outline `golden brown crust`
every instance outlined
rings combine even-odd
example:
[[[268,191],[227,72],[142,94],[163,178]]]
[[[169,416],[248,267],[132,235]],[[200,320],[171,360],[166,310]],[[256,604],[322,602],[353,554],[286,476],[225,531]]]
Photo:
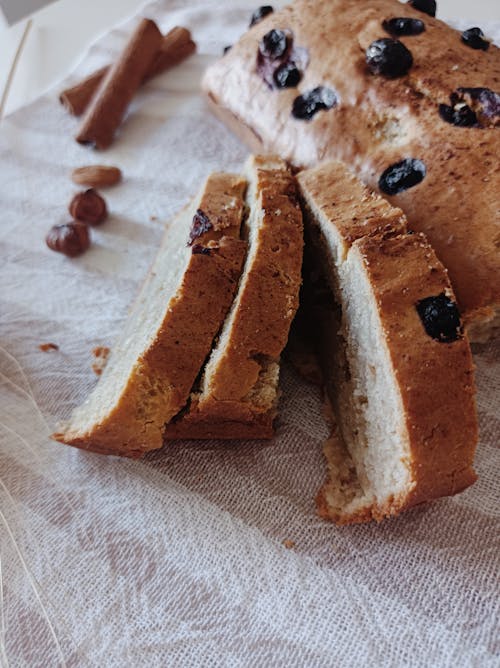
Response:
[[[500,78],[500,52],[493,44],[486,52],[473,50],[461,42],[459,33],[440,21],[394,0],[372,0],[368,7],[362,2],[298,0],[283,10],[270,15],[242,37],[222,59],[209,68],[204,80],[204,88],[221,117],[254,148],[257,142],[262,150],[275,152],[299,167],[307,167],[328,159],[339,159],[348,163],[371,188],[377,189],[380,176],[390,165],[409,157],[423,160],[428,170],[423,182],[389,199],[404,210],[412,229],[426,233],[440,259],[448,268],[467,326],[478,320],[484,322],[481,336],[489,325],[493,328],[500,301],[497,193],[500,187],[500,171],[496,157],[500,152],[500,136],[491,117],[488,127],[459,128],[442,120],[438,112],[439,104],[450,104],[450,95],[459,87],[485,87],[497,91]],[[255,68],[258,42],[270,28],[291,29],[295,45],[308,48],[309,62],[298,88],[270,91]],[[372,75],[365,65],[364,50],[375,39],[388,37],[381,24],[383,20],[396,16],[407,16],[424,20],[426,29],[421,35],[398,38],[412,51],[414,63],[407,76],[395,79]],[[337,91],[340,102],[335,109],[318,112],[311,121],[295,120],[290,114],[295,96],[319,85],[330,86]]]
[[[335,226],[345,245],[345,251],[356,240],[365,236],[384,233],[388,231],[395,233],[407,231],[407,222],[403,212],[369,189],[342,163],[332,161],[301,172],[297,176],[297,180],[300,185],[302,201],[305,207],[309,207],[311,202],[320,210],[325,217],[335,221]]]
[[[102,453],[138,457],[150,450],[161,447],[164,423],[172,418],[185,403],[197,375],[212,345],[213,340],[234,298],[246,251],[246,242],[238,238],[243,208],[243,195],[246,183],[239,176],[216,174],[209,178],[199,205],[212,216],[213,228],[200,235],[195,241],[208,249],[208,253],[192,253],[179,290],[166,306],[163,321],[154,338],[137,361],[113,407],[101,423],[95,423],[88,432],[82,433],[70,424],[54,435],[53,439],[84,449]],[[168,232],[161,252],[168,263]],[[226,233],[220,238],[220,229]]]
[[[207,425],[207,438],[215,432],[210,419],[220,420],[227,425],[216,433],[229,434],[222,438],[238,438],[240,433],[247,433],[252,422],[256,423],[255,438],[266,438],[272,436],[272,424],[276,411],[276,406],[262,408],[251,395],[259,381],[259,377],[272,364],[279,364],[280,353],[286,344],[291,323],[297,309],[301,276],[303,238],[302,215],[297,201],[295,179],[282,161],[272,156],[254,156],[252,169],[255,173],[256,191],[254,208],[262,209],[262,218],[255,241],[257,252],[244,272],[231,321],[231,330],[216,365],[207,382],[208,387],[201,395],[193,398],[190,411],[179,421],[166,427],[166,438],[177,437],[181,432],[184,438],[203,438],[203,424]]]
[[[377,303],[385,340],[401,395],[410,442],[412,478],[415,486],[410,496],[399,501],[399,510],[431,499],[460,492],[476,480],[473,464],[478,435],[472,356],[466,335],[450,343],[441,342],[427,335],[415,305],[422,299],[444,293],[454,299],[447,274],[423,234],[414,234],[387,238],[365,237],[353,243],[353,250],[360,254]]]
[[[412,491],[378,504],[370,504],[357,509],[355,513],[343,513],[330,507],[326,497],[331,478],[327,480],[317,499],[319,515],[341,524],[380,520],[417,504],[442,496],[455,494],[474,482],[473,459],[478,438],[472,358],[467,336],[451,343],[441,343],[426,333],[415,306],[422,299],[444,293],[454,299],[447,273],[423,234],[407,234],[405,217],[378,196],[372,194],[352,177],[345,166],[333,162],[299,173],[298,181],[305,206],[307,227],[310,236],[320,227],[313,211],[321,215],[321,236],[311,238],[317,253],[326,243],[325,227],[332,227],[337,233],[336,243],[345,244],[343,261],[348,254],[352,262],[352,253],[363,266],[377,306],[381,327],[380,340],[387,349],[403,407],[411,455]],[[324,368],[331,368],[331,364],[324,362]],[[320,318],[326,317],[322,309]]]
[[[271,439],[274,433],[273,425],[276,409],[264,412],[258,412],[250,406],[245,408],[241,402],[217,401],[208,399],[204,406],[202,411],[194,410],[188,414],[188,419],[173,420],[167,427],[166,436],[167,440],[178,439],[192,440],[197,439],[219,439],[223,440],[242,439]]]

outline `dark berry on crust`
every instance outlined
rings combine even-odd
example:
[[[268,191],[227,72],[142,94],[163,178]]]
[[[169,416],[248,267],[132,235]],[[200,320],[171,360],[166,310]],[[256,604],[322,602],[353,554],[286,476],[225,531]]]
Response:
[[[453,125],[460,127],[473,127],[478,125],[477,117],[474,111],[466,104],[457,105],[456,107],[444,104],[439,104],[439,116],[445,121]]]
[[[338,97],[335,91],[327,87],[319,86],[295,98],[292,108],[292,114],[296,119],[303,120],[311,120],[316,113],[321,110],[327,110],[335,107],[338,103]]]
[[[382,38],[372,42],[366,51],[366,61],[369,68],[373,74],[382,75],[391,78],[402,76],[406,74],[413,64],[413,58],[411,53],[403,43],[398,40],[390,38]]]
[[[259,45],[259,51],[262,56],[271,60],[281,58],[285,53],[287,51],[288,45],[287,35],[285,31],[274,29],[264,35]]]
[[[223,55],[227,55],[225,54],[227,53],[231,50],[232,46],[233,45],[228,45],[224,47],[223,51]]]
[[[425,165],[421,160],[413,158],[407,158],[388,167],[382,174],[379,180],[379,187],[381,191],[389,195],[395,195],[417,185],[422,182],[426,174],[426,169]]]
[[[273,76],[275,84],[278,88],[283,88],[296,87],[302,78],[302,74],[293,61],[288,61],[279,66],[275,71]]]
[[[209,219],[205,213],[199,208],[194,215],[189,237],[188,245],[191,246],[195,240],[208,231],[213,227]]]
[[[211,256],[211,249],[200,244],[196,244],[192,246],[192,253],[193,255],[198,254]]]
[[[480,87],[459,87],[456,92],[451,96],[452,104],[465,99],[477,112],[489,119],[500,117],[500,94],[488,88]]]
[[[253,13],[251,17],[250,26],[251,27],[259,22],[266,16],[274,12],[273,7],[269,5],[264,5],[266,6],[261,6],[256,10]]]
[[[296,87],[302,78],[303,73],[309,62],[309,53],[307,48],[294,45],[294,35],[290,29],[284,30],[270,30],[260,42],[257,57],[256,69],[263,80],[271,90],[277,89]]]
[[[479,27],[473,27],[462,32],[461,37],[462,42],[471,48],[477,50],[488,50],[490,43],[484,39],[484,34]]]
[[[426,332],[429,336],[438,341],[444,343],[450,343],[462,338],[462,329],[460,319],[460,315],[456,303],[443,293],[436,296],[430,296],[419,301],[416,305],[416,309]]]
[[[397,17],[395,18],[387,19],[382,22],[382,27],[390,34],[396,36],[405,36],[418,35],[425,31],[425,24],[422,20],[408,17]]]
[[[408,4],[417,10],[427,14],[430,16],[435,17],[437,7],[436,0],[409,0]]]

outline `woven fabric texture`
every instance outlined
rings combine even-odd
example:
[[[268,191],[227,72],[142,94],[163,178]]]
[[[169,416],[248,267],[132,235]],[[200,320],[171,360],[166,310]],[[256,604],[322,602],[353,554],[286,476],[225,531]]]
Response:
[[[327,435],[318,389],[303,382],[286,364],[282,373],[281,416],[277,438],[269,443],[174,443],[138,462],[89,454],[52,442],[48,436],[57,419],[63,418],[85,397],[97,379],[91,369],[93,347],[111,346],[160,241],[164,223],[194,194],[203,178],[214,169],[239,170],[248,151],[209,114],[198,91],[203,69],[245,30],[255,3],[163,0],[143,9],[165,31],[177,24],[190,27],[199,46],[197,55],[141,88],[112,149],[95,155],[72,140],[78,123],[57,104],[57,89],[6,119],[0,130],[0,634],[0,665],[13,667],[148,666],[406,666],[499,666],[500,654],[498,627],[500,359],[498,342],[475,347],[481,439],[475,463],[480,480],[463,494],[416,509],[383,524],[340,529],[317,518],[313,500],[325,473],[320,446]],[[75,190],[68,176],[75,166],[103,162],[122,167],[124,183],[105,192],[112,218],[93,232],[94,247],[79,259],[69,260],[46,249],[43,236],[51,225],[68,220],[66,205]],[[71,82],[113,59],[133,25],[132,20],[100,39],[70,78]],[[39,351],[39,343],[55,342],[60,350]],[[482,26],[488,34],[500,38],[500,26]]]

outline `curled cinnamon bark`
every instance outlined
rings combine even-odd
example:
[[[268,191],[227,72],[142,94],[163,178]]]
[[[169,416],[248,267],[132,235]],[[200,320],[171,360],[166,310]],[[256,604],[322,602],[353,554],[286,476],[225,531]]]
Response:
[[[107,72],[108,72],[111,66],[105,66],[87,77],[74,86],[61,92],[59,99],[61,103],[72,115],[79,116],[84,112]]]
[[[182,27],[175,27],[164,36],[161,48],[143,79],[143,83],[185,59],[196,50],[196,44],[192,41],[190,31]],[[90,75],[75,85],[61,92],[59,100],[71,115],[79,116],[85,111],[103,79],[111,67],[105,66]]]
[[[76,138],[79,143],[94,146],[100,149],[106,148],[112,143],[115,132],[122,120],[128,106],[137,90],[157,56],[161,48],[163,37],[155,23],[148,19],[142,19],[140,23],[132,35],[116,64],[112,66],[104,77],[84,116],[81,126]]]

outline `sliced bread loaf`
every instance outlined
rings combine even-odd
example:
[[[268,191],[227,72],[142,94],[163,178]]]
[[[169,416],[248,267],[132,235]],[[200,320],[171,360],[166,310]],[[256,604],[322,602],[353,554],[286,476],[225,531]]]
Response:
[[[306,213],[307,236],[330,289],[330,297],[322,296],[318,320],[310,325],[317,331],[317,344],[326,386],[338,427],[325,448],[329,476],[318,498],[319,514],[342,524],[382,519],[422,502],[458,492],[474,482],[473,458],[477,441],[477,423],[474,398],[473,367],[469,345],[463,331],[448,276],[423,234],[407,233],[401,212],[368,191],[339,163],[329,163],[297,175]]]
[[[166,428],[166,438],[270,438],[273,433],[273,422],[277,408],[280,356],[287,340],[290,326],[298,306],[303,246],[302,214],[297,200],[295,180],[284,162],[274,156],[258,156],[249,158],[245,171],[249,184],[247,195],[249,214],[245,227],[245,234],[249,244],[248,254],[236,298],[222,329],[218,342],[206,365],[198,390],[191,395],[189,405]]]
[[[239,238],[244,206],[245,180],[238,176],[223,173],[210,176],[196,199],[169,225],[158,254],[97,385],[84,404],[75,410],[69,421],[53,435],[56,440],[88,450],[104,453],[138,457],[150,450],[161,447],[163,427],[184,405],[216,335],[232,303],[245,257],[247,243]]]

